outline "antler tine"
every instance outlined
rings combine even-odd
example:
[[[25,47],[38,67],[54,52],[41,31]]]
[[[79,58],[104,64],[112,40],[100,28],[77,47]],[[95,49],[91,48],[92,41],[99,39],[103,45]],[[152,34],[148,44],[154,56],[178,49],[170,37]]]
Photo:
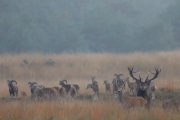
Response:
[[[140,69],[139,69],[135,72],[134,70],[133,73],[135,73],[139,72]]]
[[[159,71],[159,69],[155,67],[155,73],[154,73],[150,71],[152,75],[153,73],[154,77],[150,79],[149,80],[147,76],[146,81],[151,81],[158,77],[158,76],[161,71],[161,68]]]
[[[154,73],[149,70],[150,73],[154,75],[156,74]],[[156,71],[156,68],[155,69]]]
[[[131,67],[132,66],[128,67],[129,73],[132,78],[137,81],[141,81],[142,78],[140,76],[139,74],[139,79],[135,78],[133,74],[134,73],[136,72],[133,71],[134,67],[135,66]],[[138,71],[139,71],[139,70],[138,69]]]

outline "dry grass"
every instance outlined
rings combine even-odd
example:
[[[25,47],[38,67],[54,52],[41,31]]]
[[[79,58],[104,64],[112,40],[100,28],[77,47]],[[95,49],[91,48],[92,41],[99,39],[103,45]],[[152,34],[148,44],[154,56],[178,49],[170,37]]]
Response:
[[[123,109],[119,104],[118,101],[114,101],[111,94],[109,95],[105,94],[105,87],[102,82],[106,79],[110,81],[114,78],[115,73],[124,73],[124,78],[129,76],[127,68],[129,66],[135,66],[135,69],[141,69],[140,73],[142,78],[146,78],[149,70],[153,71],[156,66],[162,69],[160,75],[155,81],[159,89],[160,88],[165,87],[171,91],[179,89],[180,80],[179,82],[180,74],[179,75],[180,67],[180,55],[179,57],[180,51],[175,51],[171,52],[145,53],[114,54],[103,53],[101,54],[42,54],[37,53],[27,54],[15,54],[17,55],[8,54],[0,55],[0,78],[1,82],[0,93],[0,97],[9,97],[7,82],[8,79],[15,79],[18,83],[19,91],[26,91],[30,97],[30,91],[27,83],[30,81],[35,81],[39,84],[44,85],[47,87],[59,86],[58,84],[59,80],[63,79],[67,79],[69,83],[78,83],[80,86],[80,93],[83,95],[89,95],[93,94],[91,89],[87,90],[85,89],[87,84],[92,82],[90,76],[96,76],[97,80],[100,84],[100,88],[101,96],[99,101],[93,102],[90,100],[79,100],[81,99],[74,100],[70,99],[55,101],[49,101],[37,102],[31,101],[27,98],[24,100],[13,101],[7,102],[0,101],[0,119],[4,119],[11,120],[9,119],[25,120],[58,120],[60,119],[67,120],[138,120],[151,119],[149,120],[170,119],[179,119],[180,115],[177,113],[167,112],[169,113],[164,112],[161,107],[162,99],[160,99],[164,97],[162,91],[158,91],[159,99],[153,103],[158,105],[153,107],[150,112],[141,109],[130,111],[132,113],[130,115],[127,110]],[[46,62],[50,60],[54,61],[54,65],[47,65]],[[27,58],[28,64],[26,64],[22,61]],[[127,88],[125,92],[129,91]],[[178,92],[175,94],[179,94]]]

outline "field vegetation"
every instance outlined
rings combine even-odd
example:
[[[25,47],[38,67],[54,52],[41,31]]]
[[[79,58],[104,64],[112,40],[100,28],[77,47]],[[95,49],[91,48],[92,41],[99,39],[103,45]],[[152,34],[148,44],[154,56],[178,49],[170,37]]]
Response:
[[[47,54],[37,53],[15,54],[0,54],[0,82],[1,80],[0,89],[0,119],[5,120],[81,120],[166,120],[176,120],[180,119],[180,114],[177,112],[170,109],[167,111],[162,110],[162,103],[167,100],[174,98],[180,99],[180,87],[179,89],[180,81],[180,61],[180,51],[171,51],[173,52],[140,53],[114,54],[110,53],[88,54],[81,53],[75,54],[63,53],[65,54]],[[121,106],[118,100],[114,100],[113,93],[105,93],[105,86],[102,84],[105,79],[111,82],[115,73],[120,74],[124,74],[123,78],[129,77],[127,66],[134,66],[135,70],[140,69],[140,74],[143,79],[147,77],[149,70],[154,71],[154,67],[158,67],[162,70],[158,78],[154,80],[157,86],[156,96],[156,100],[153,100],[151,106],[151,110],[149,111],[142,109],[135,109],[128,111]],[[80,85],[80,94],[74,99],[68,96],[67,97],[56,100],[35,101],[30,99],[30,90],[27,82],[36,82],[40,85],[44,85],[46,87],[60,86],[58,81],[64,79],[68,80],[68,83],[75,83]],[[100,99],[97,101],[93,101],[92,98],[93,91],[91,89],[85,90],[88,83],[91,83],[91,76],[95,76],[100,85]],[[8,89],[7,80],[11,80],[13,79],[18,82],[19,92],[18,98],[10,98]],[[26,98],[21,97],[20,92],[25,91],[29,96]],[[124,94],[128,95],[130,90],[126,87]]]

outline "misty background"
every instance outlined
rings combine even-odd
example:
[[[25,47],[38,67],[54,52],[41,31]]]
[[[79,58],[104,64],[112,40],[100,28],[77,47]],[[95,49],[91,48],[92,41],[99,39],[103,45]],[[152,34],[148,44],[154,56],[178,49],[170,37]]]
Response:
[[[116,53],[140,51],[174,50],[180,48],[180,0],[0,0],[0,53],[11,53],[34,52],[52,53],[73,52],[111,52]]]

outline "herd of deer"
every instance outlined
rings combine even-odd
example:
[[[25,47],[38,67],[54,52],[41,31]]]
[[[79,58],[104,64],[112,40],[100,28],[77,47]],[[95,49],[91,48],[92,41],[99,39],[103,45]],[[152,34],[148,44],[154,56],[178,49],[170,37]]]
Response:
[[[133,71],[135,67],[128,67],[129,75],[136,81],[134,82],[130,82],[128,77],[125,79],[119,78],[124,75],[122,74],[113,74],[117,77],[116,78],[112,80],[113,93],[116,99],[118,98],[121,104],[127,108],[138,107],[144,107],[148,109],[149,110],[150,109],[151,99],[155,99],[155,91],[156,87],[154,82],[152,80],[156,79],[161,71],[161,69],[155,68],[155,73],[154,73],[150,71],[150,73],[154,76],[151,78],[149,78],[149,74],[147,77],[144,82],[139,74],[139,78],[136,78],[133,74],[139,72],[137,71]],[[41,85],[37,85],[37,83],[35,82],[29,82],[28,84],[30,88],[31,92],[31,96],[36,99],[43,98],[54,98],[63,97],[69,93],[71,97],[75,97],[79,92],[80,87],[76,84],[67,84],[67,80],[60,80],[58,85],[61,85],[61,88],[57,87],[47,88]],[[99,83],[95,80],[96,76],[92,76],[91,79],[92,79],[92,83],[87,85],[86,89],[92,88],[93,92],[94,92],[93,97],[94,100],[98,100],[99,96]],[[18,96],[18,91],[17,82],[14,80],[8,80],[8,83],[10,96]],[[123,90],[125,89],[125,85],[126,81],[131,93],[136,92],[136,96],[123,96]],[[171,102],[164,102],[162,106],[165,109],[169,106],[173,105],[176,109],[178,112],[178,104],[173,100],[169,101]],[[104,80],[104,82],[105,88],[107,92],[111,92],[111,84],[106,80]],[[22,91],[21,94],[23,96],[27,96],[26,92]],[[151,93],[151,98],[148,93],[148,89],[150,89],[152,94]]]

